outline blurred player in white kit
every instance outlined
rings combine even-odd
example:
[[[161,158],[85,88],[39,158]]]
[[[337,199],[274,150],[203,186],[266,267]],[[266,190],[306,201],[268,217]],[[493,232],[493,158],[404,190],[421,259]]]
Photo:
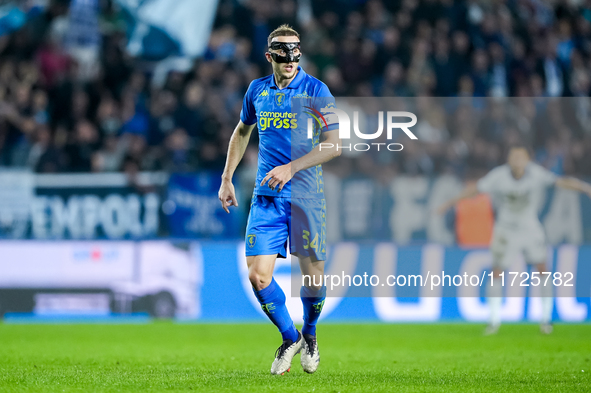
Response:
[[[535,197],[543,189],[554,185],[564,188],[582,192],[591,197],[591,185],[574,178],[558,176],[530,160],[530,154],[525,146],[515,146],[510,149],[507,164],[495,168],[477,182],[465,188],[457,197],[450,200],[439,208],[439,213],[444,213],[462,199],[473,197],[480,193],[486,193],[498,197],[499,203],[490,249],[493,256],[493,283],[486,288],[490,310],[490,320],[484,334],[495,334],[501,325],[502,288],[500,274],[509,268],[517,255],[521,253],[528,264],[534,265],[541,274],[546,272],[547,242],[543,227],[539,219]],[[540,329],[543,334],[550,334],[552,330],[552,310],[553,306],[552,279],[548,280],[545,286],[542,278],[541,290],[542,302],[542,316]],[[510,284],[506,278],[505,287]]]

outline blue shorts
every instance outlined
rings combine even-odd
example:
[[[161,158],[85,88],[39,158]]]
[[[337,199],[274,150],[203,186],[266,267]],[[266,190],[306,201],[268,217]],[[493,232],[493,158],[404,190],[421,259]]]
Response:
[[[267,255],[277,254],[280,258],[286,258],[287,252],[288,238],[291,254],[300,258],[311,257],[312,261],[326,261],[326,204],[324,199],[285,198],[260,195],[253,195],[246,232],[246,256]]]

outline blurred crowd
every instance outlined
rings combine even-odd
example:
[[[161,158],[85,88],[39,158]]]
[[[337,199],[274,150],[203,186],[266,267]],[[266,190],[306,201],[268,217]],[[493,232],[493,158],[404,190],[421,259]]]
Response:
[[[243,95],[251,81],[272,72],[264,57],[267,35],[280,24],[288,23],[302,34],[302,68],[325,82],[335,96],[376,97],[447,97],[448,104],[419,106],[418,143],[408,143],[399,155],[346,155],[341,158],[346,165],[371,174],[386,164],[392,173],[433,175],[448,172],[465,175],[475,170],[486,170],[503,162],[507,146],[520,141],[530,144],[537,160],[559,174],[591,175],[591,0],[497,0],[493,1],[413,0],[220,0],[206,54],[186,67],[171,67],[163,78],[154,78],[156,63],[131,57],[126,51],[127,39],[119,8],[111,1],[103,1],[95,54],[73,53],[67,46],[68,1],[53,1],[48,9],[13,34],[0,37],[0,166],[27,167],[39,173],[159,170],[180,172],[223,168],[227,143],[239,118]],[[256,133],[247,151],[243,166],[256,166]],[[508,104],[508,97],[538,97]]]

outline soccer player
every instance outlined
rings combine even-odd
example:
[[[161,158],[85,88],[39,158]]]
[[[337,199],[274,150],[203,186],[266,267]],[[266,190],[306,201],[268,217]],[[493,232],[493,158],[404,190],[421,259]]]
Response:
[[[516,254],[522,253],[528,264],[535,265],[542,276],[546,269],[546,255],[547,245],[544,231],[536,210],[534,195],[543,189],[552,185],[585,193],[591,197],[591,185],[573,178],[559,177],[539,165],[531,162],[528,150],[523,145],[510,148],[507,164],[495,168],[475,184],[469,186],[457,197],[450,200],[439,208],[439,213],[444,213],[462,199],[475,196],[479,193],[489,193],[499,197],[499,205],[490,247],[493,258],[493,282],[486,288],[490,310],[490,321],[485,331],[486,335],[497,333],[501,322],[502,290],[500,274],[509,267]],[[542,316],[540,330],[543,334],[550,334],[552,330],[551,318],[553,302],[551,280],[545,286],[541,284],[542,296]]]
[[[299,158],[292,157],[292,135],[305,132],[292,113],[292,98],[332,97],[326,85],[308,74],[298,65],[301,56],[299,34],[287,25],[282,25],[269,34],[266,58],[272,66],[273,74],[253,81],[245,95],[239,122],[234,131],[230,141],[218,199],[227,213],[230,206],[238,206],[232,181],[232,176],[244,153],[254,126],[258,123],[259,141],[258,169],[246,232],[246,257],[251,284],[264,312],[281,334],[283,342],[277,350],[271,368],[271,374],[283,374],[290,370],[293,357],[302,350],[301,364],[306,373],[316,372],[320,359],[316,337],[316,326],[326,295],[326,288],[322,281],[326,256],[325,245],[325,208],[321,164],[341,154],[336,147],[340,142],[338,135],[338,122],[328,123],[322,134],[324,147],[320,149],[320,133],[316,131],[305,153]],[[298,258],[302,274],[313,279],[305,280],[300,292],[304,310],[304,323],[301,333],[296,329],[285,304],[285,294],[272,276],[277,256],[284,259],[287,255],[288,236],[290,253]],[[296,180],[300,193],[295,197],[292,192]],[[299,140],[306,140],[297,134]]]

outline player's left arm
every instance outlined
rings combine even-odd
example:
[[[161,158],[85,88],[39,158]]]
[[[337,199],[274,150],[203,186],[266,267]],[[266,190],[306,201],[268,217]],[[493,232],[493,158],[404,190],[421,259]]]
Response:
[[[585,182],[575,178],[571,177],[559,177],[556,181],[555,186],[580,192],[587,194],[591,199],[591,184]]]
[[[265,178],[261,181],[261,187],[268,181],[268,186],[272,189],[278,188],[278,192],[282,190],[286,183],[298,172],[321,164],[327,162],[336,157],[341,155],[341,150],[337,147],[341,146],[341,142],[338,129],[323,132],[324,141],[305,155],[285,165],[276,167],[266,174]]]

